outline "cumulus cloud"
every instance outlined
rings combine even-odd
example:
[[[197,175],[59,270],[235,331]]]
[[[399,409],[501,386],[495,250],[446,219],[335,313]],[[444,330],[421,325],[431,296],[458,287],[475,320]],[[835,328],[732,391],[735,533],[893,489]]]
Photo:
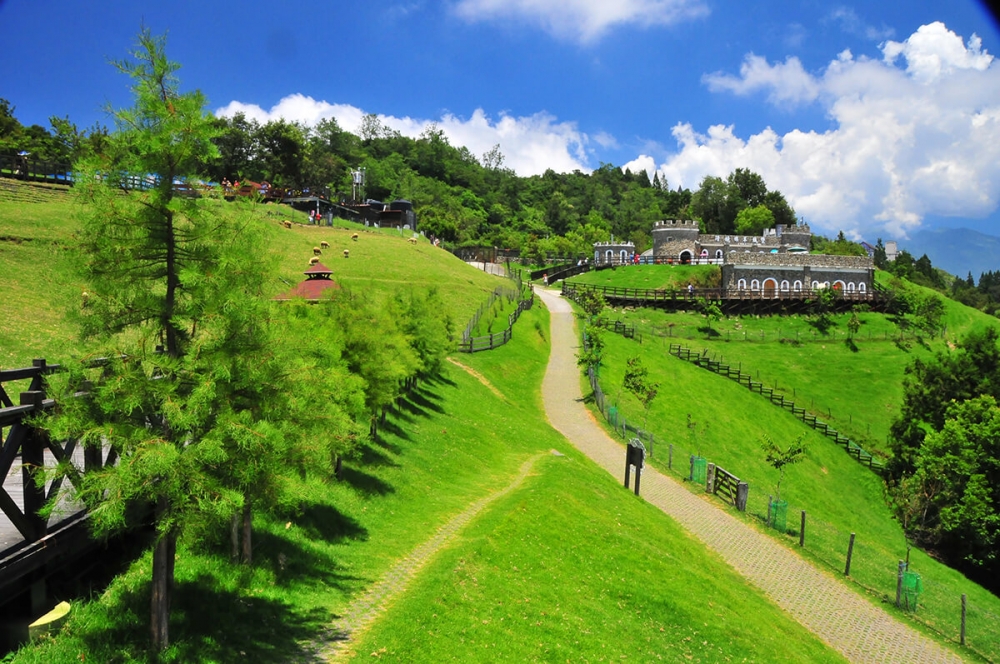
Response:
[[[703,81],[713,92],[728,91],[741,96],[764,88],[769,90],[769,101],[776,104],[785,102],[794,105],[815,100],[819,92],[819,86],[814,78],[805,71],[799,59],[795,57],[788,57],[784,63],[772,65],[764,58],[751,53],[747,55],[740,69],[740,76],[735,76],[718,72],[704,76]]]
[[[753,169],[765,177],[769,187],[782,191],[799,214],[822,231],[871,236],[880,233],[903,238],[927,215],[982,217],[995,211],[1000,203],[1000,69],[975,36],[965,42],[939,22],[921,27],[905,41],[884,43],[880,59],[857,57],[844,50],[820,72],[809,74],[794,57],[774,65],[751,53],[742,64],[739,76],[712,73],[704,82],[713,91],[743,95],[764,91],[772,104],[820,103],[834,127],[824,132],[793,130],[781,136],[769,128],[745,139],[738,136],[733,126],[713,125],[702,134],[689,123],[679,123],[671,130],[679,149],[657,168],[672,186],[697,187],[705,175],[724,176],[739,166]],[[652,159],[644,154],[631,164],[648,166]]]
[[[537,26],[559,39],[588,43],[598,40],[609,29],[622,25],[636,25],[643,28],[659,25],[669,25],[707,15],[709,11],[705,0],[617,0],[613,2],[606,0],[459,0],[451,8],[457,16],[470,22],[485,22],[499,20],[519,21]]]
[[[567,172],[579,169],[587,172],[587,150],[591,139],[579,130],[574,122],[562,122],[545,112],[523,117],[513,117],[502,113],[497,119],[490,118],[482,109],[476,109],[468,119],[447,113],[436,119],[423,119],[378,115],[383,124],[405,136],[416,138],[433,124],[441,130],[452,145],[465,147],[479,157],[498,143],[504,155],[504,165],[522,176],[539,174],[550,168],[559,172]],[[333,104],[300,94],[292,94],[282,99],[268,111],[257,105],[234,101],[216,111],[216,115],[230,117],[238,113],[262,123],[281,118],[312,127],[323,119],[334,118],[342,129],[358,134],[366,111],[351,105]],[[594,140],[602,145],[615,143],[612,136],[601,133]]]
[[[872,41],[879,42],[894,36],[894,29],[884,26],[877,28],[863,21],[852,8],[841,6],[830,12],[828,20],[838,23],[844,31],[851,35]]]

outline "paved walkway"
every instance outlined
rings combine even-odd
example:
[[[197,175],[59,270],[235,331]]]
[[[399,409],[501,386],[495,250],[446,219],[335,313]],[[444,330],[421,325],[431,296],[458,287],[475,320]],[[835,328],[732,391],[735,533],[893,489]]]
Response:
[[[641,496],[677,521],[799,622],[852,662],[903,663],[962,662],[958,656],[893,617],[857,594],[830,574],[815,567],[790,550],[683,487],[678,482],[648,467],[642,473]],[[596,424],[583,404],[575,353],[578,347],[574,316],[569,305],[555,290],[535,289],[551,313],[551,355],[543,386],[544,405],[551,424],[568,438],[574,445],[620,481],[624,468],[624,446],[611,438]]]

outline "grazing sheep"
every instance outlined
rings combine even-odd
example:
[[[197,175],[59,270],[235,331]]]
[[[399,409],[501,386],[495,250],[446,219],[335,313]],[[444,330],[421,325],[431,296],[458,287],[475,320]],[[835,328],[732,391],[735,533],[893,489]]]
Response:
[[[353,233],[352,238],[353,241],[358,241],[359,237],[358,233]]]
[[[414,245],[418,244],[417,243],[417,239],[412,237],[410,238],[408,238],[408,242]]]
[[[309,263],[311,266],[316,264],[320,262],[319,261],[320,259],[316,256],[314,256],[309,259]]]
[[[322,240],[320,245],[322,249],[328,249],[330,245],[329,244],[328,242],[324,240],[323,242]]]
[[[290,229],[292,226],[292,222],[288,220],[284,220],[282,223],[286,229]]]
[[[86,307],[88,303],[90,297],[88,292],[84,290],[81,294],[82,303],[81,307]]]
[[[349,258],[349,251],[348,249],[344,249],[344,256],[345,258]]]
[[[313,247],[313,254],[317,256],[322,254],[322,249],[321,251],[320,247]]]

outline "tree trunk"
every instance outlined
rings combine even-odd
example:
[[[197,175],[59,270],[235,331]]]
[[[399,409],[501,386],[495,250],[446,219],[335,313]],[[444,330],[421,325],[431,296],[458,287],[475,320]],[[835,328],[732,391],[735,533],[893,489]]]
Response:
[[[251,497],[248,491],[244,495],[244,502],[242,518],[243,531],[242,546],[242,560],[243,564],[248,565],[252,564],[252,514]]]
[[[169,617],[174,575],[174,563],[176,547],[176,534],[171,530],[159,536],[154,547],[153,556],[153,571],[151,605],[151,637],[154,650],[158,651],[166,649],[169,645]],[[156,512],[158,523],[169,507],[166,497],[162,496],[157,501]]]
[[[231,518],[230,527],[231,553],[231,561],[234,563],[238,562],[240,557],[239,531],[240,523],[240,514],[233,514]]]

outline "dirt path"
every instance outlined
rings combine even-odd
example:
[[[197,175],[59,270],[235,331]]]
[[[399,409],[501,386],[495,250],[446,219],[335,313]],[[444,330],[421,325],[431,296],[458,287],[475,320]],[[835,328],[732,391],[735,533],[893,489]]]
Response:
[[[333,626],[332,633],[325,641],[333,644],[308,661],[325,662],[335,662],[345,660],[355,655],[349,643],[367,629],[374,619],[405,591],[409,584],[434,555],[450,543],[460,531],[485,509],[498,500],[520,487],[530,474],[535,464],[544,454],[533,456],[523,463],[514,479],[505,487],[475,502],[440,528],[433,536],[396,563],[381,579],[363,594],[350,603],[344,614]]]
[[[799,622],[853,663],[913,663],[962,662],[958,656],[875,606],[824,570],[820,570],[790,550],[648,466],[642,474],[642,496],[677,521]],[[575,356],[578,346],[574,317],[569,305],[555,290],[535,289],[551,313],[552,352],[543,384],[543,402],[550,422],[579,449],[619,480],[624,466],[624,445],[610,438],[595,422],[582,402],[579,372]]]

